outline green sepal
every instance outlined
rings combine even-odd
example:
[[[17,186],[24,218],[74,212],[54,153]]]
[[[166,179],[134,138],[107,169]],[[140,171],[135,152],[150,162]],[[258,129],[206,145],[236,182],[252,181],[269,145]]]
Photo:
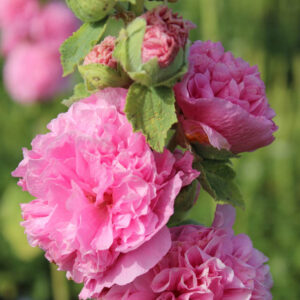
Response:
[[[107,16],[112,10],[117,2],[117,0],[66,0],[67,4],[76,16],[78,18],[84,22],[95,22],[101,20]]]
[[[108,66],[96,63],[91,64],[78,66],[78,69],[85,81],[86,87],[89,92],[94,92],[107,87],[127,87],[131,84],[131,79],[127,75],[121,68],[115,69]]]
[[[230,161],[212,160],[203,160],[195,164],[195,167],[200,171],[200,175],[198,179],[203,189],[211,195],[217,202],[222,203],[227,203],[239,207],[244,207],[244,203],[243,198],[240,191],[238,187],[234,181],[236,175],[234,171],[230,166]]]
[[[137,70],[141,66],[142,60],[141,62],[141,57],[142,45],[146,28],[146,21],[141,18],[137,18],[132,22],[128,25],[126,29],[122,29],[120,32],[117,44],[114,51],[113,55],[121,64],[125,71],[129,72],[133,72]]]
[[[89,97],[92,94],[88,91],[87,90],[85,84],[82,82],[75,85],[73,94],[70,98],[62,100],[62,104],[67,105],[65,106],[70,107],[73,103],[78,101],[79,100]]]
[[[75,71],[76,66],[82,62],[84,58],[99,41],[108,35],[117,36],[119,32],[124,25],[122,19],[116,19],[115,17],[111,17],[104,20],[94,23],[86,23],[81,26],[78,30],[61,45],[60,49],[61,57],[61,61],[63,68],[63,76],[66,76],[70,74]]]
[[[186,62],[186,49],[180,49],[180,50],[173,61],[168,67],[162,68],[159,66],[158,59],[154,58],[145,63],[142,63],[142,46],[146,29],[146,21],[142,18],[137,18],[126,27],[128,28],[121,30],[116,47],[113,55],[120,63],[124,69],[133,80],[141,84],[149,87],[152,86],[162,86],[173,87],[176,82],[187,72]]]
[[[177,122],[177,118],[175,110],[175,97],[172,89],[167,87],[147,87],[137,83],[130,86],[127,96],[125,110],[126,115],[133,127],[134,131],[140,131],[144,134],[149,145],[157,152],[162,152],[166,144],[167,134],[172,125]]]
[[[168,223],[169,226],[173,226],[177,225],[182,222],[187,217],[190,210],[191,210],[195,203],[197,199],[195,198],[198,196],[199,192],[199,184],[198,180],[194,180],[191,184],[181,189],[181,190],[178,196],[176,197],[174,205],[174,213],[170,219]]]

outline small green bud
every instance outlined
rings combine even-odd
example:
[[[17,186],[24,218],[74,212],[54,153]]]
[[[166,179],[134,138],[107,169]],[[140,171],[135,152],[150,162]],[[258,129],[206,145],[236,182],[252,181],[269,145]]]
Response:
[[[78,18],[84,22],[95,22],[100,20],[104,18],[111,12],[115,5],[117,1],[118,0],[66,0],[67,3],[70,8]]]

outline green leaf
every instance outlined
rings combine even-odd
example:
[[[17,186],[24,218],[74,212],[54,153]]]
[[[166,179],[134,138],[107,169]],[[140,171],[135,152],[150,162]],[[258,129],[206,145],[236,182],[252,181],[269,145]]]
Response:
[[[227,203],[231,204],[235,206],[244,207],[244,202],[241,194],[238,187],[234,182],[235,174],[234,170],[229,166],[227,162],[209,160],[205,160],[200,163],[195,164],[197,168],[201,173],[198,179],[199,179],[200,183],[204,190],[208,192],[216,201],[223,203]]]
[[[129,78],[125,72],[121,69],[117,70],[105,65],[95,63],[95,64],[82,65],[78,67],[79,71],[84,79],[86,84],[87,90],[91,92],[94,92],[101,89],[108,87],[128,87],[131,82],[130,78]]]
[[[72,105],[73,103],[77,101],[85,98],[89,96],[90,96],[91,93],[88,91],[87,90],[85,84],[82,82],[75,85],[74,90],[74,91],[73,95],[69,98],[62,101],[62,103],[68,107]]]
[[[106,26],[105,31],[102,36],[101,40],[108,36],[112,36],[117,37],[122,28],[125,26],[123,19],[119,18],[118,18],[111,16],[108,20]]]
[[[174,213],[170,219],[168,223],[170,226],[174,226],[179,224],[181,222],[187,217],[188,213],[194,205],[197,199],[196,198],[199,194],[199,184],[198,180],[194,180],[191,184],[183,188],[182,189],[177,197],[176,196],[174,207]]]
[[[78,30],[61,45],[60,49],[61,57],[61,61],[64,71],[63,76],[66,76],[70,74],[75,70],[76,66],[80,64],[84,58],[99,41],[103,38],[109,35],[117,36],[119,32],[124,25],[123,21],[121,19],[117,19],[113,17],[94,23],[86,23],[81,26]]]
[[[201,157],[205,159],[215,160],[222,161],[229,161],[230,158],[235,158],[239,157],[235,154],[231,153],[231,152],[224,149],[219,150],[209,145],[194,143],[193,146],[194,149],[197,154]]]
[[[165,145],[168,131],[177,120],[175,109],[175,100],[172,88],[162,87],[146,87],[135,82],[129,89],[126,102],[125,112],[135,131],[141,131],[146,137],[147,141],[155,151],[162,152]]]
[[[63,76],[69,75],[74,71],[76,67],[97,43],[101,38],[105,30],[106,26],[107,19],[96,23],[86,23],[81,26],[78,30],[61,45],[60,49],[61,57],[61,61],[64,71]]]

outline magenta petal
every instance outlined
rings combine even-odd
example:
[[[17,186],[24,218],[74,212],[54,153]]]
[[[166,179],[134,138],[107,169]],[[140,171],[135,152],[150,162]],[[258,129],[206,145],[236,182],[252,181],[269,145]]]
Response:
[[[226,293],[226,295],[223,295],[222,300],[250,300],[251,298],[251,290],[243,289],[239,290],[233,290]]]
[[[207,137],[209,143],[214,147],[218,149],[223,149],[230,150],[230,145],[224,136],[223,136],[218,132],[212,128],[200,122],[192,120],[183,120],[182,123],[185,132],[188,137],[192,140],[194,139],[198,141],[202,139],[204,143]]]
[[[191,48],[189,59],[189,69],[183,80],[175,85],[174,89],[177,102],[182,111],[184,120],[199,122],[198,129],[193,128],[193,132],[198,134],[191,135],[191,129],[186,125],[185,132],[188,139],[193,142],[205,143],[209,143],[218,149],[222,148],[229,149],[235,153],[247,151],[251,151],[269,144],[274,140],[273,133],[278,129],[272,119],[275,114],[269,106],[265,91],[265,87],[264,83],[261,79],[257,67],[250,67],[248,63],[239,58],[234,58],[231,52],[225,52],[220,43],[196,41]],[[221,135],[231,147],[222,146],[219,140]],[[199,132],[207,131],[205,140]]]
[[[274,129],[274,122],[263,116],[255,116],[250,114],[245,110],[239,106],[220,98],[214,98],[212,99],[186,99],[184,103],[181,102],[181,107],[186,117],[195,120],[200,121],[215,130],[227,139],[227,140],[231,146],[231,151],[237,153],[247,151],[252,151],[257,148],[265,146],[271,143],[274,139],[273,135]]]
[[[235,221],[236,212],[234,207],[230,205],[217,205],[217,206],[214,219],[212,226],[214,227],[221,228],[232,228],[233,225]]]

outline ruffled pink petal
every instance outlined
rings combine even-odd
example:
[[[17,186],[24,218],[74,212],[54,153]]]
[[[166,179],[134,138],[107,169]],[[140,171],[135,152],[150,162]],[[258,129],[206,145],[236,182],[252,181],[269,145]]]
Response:
[[[92,292],[96,294],[100,293],[104,288],[108,288],[114,285],[123,285],[127,284],[131,282],[137,277],[145,273],[155,265],[167,252],[171,246],[171,242],[169,230],[165,227],[164,227],[150,240],[138,248],[125,255],[119,257],[118,262],[115,266],[110,269],[102,279],[101,277],[101,283],[99,283],[94,287]],[[90,296],[90,292],[85,286],[80,293],[80,299],[86,299]]]
[[[257,117],[250,114],[239,106],[219,98],[212,99],[186,99],[184,103],[181,102],[181,107],[186,117],[190,118],[193,120],[199,120],[225,137],[228,142],[231,146],[230,150],[235,153],[247,151],[252,151],[256,149],[270,144],[274,139],[273,135],[274,129],[274,123],[270,120],[262,116]]]

